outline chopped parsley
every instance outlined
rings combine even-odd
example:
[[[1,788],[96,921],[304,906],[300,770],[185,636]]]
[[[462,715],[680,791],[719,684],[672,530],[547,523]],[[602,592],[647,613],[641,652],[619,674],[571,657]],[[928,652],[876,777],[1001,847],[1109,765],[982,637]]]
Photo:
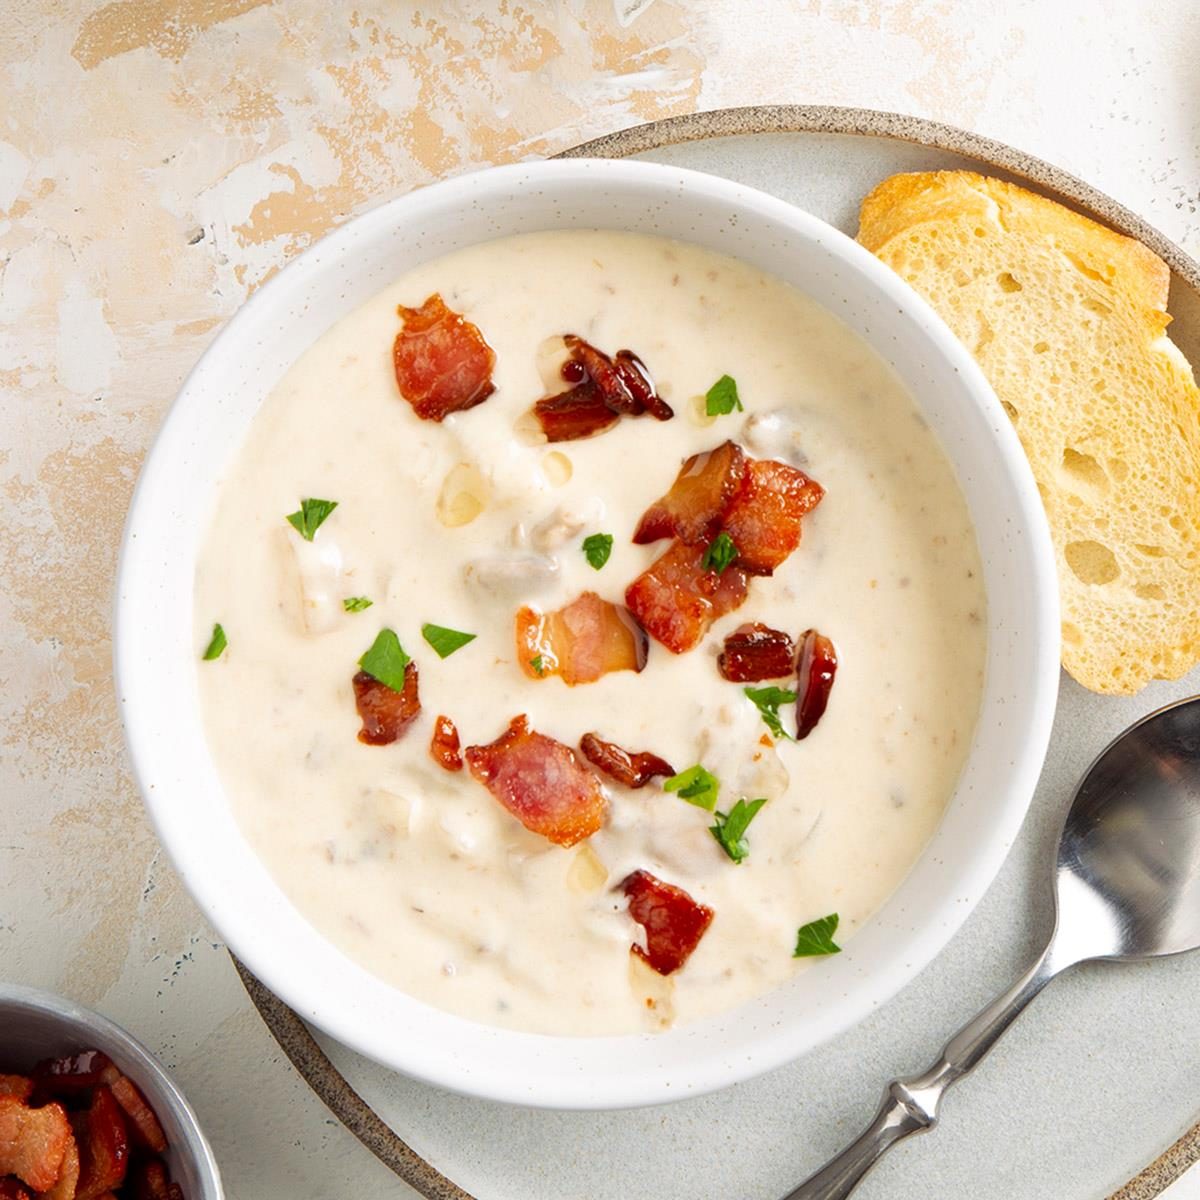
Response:
[[[839,915],[834,913],[825,917],[805,924],[798,930],[796,947],[792,955],[796,958],[822,956],[838,953],[842,950],[833,940],[833,936],[837,929],[839,921]]]
[[[360,659],[358,664],[365,673],[397,692],[403,691],[405,684],[405,669],[411,660],[401,645],[395,632],[387,627],[380,631],[371,647]]]
[[[310,498],[301,500],[301,507],[297,512],[287,515],[286,519],[306,541],[311,542],[319,528],[338,505],[338,501]]]
[[[778,710],[780,705],[794,703],[797,699],[797,693],[773,685],[760,688],[746,687],[743,692],[757,707],[763,720],[775,737],[790,740],[796,740],[783,729]]]
[[[365,596],[360,596],[356,597],[347,597],[343,599],[343,606],[345,611],[350,612],[360,612],[372,606],[373,601]]]
[[[529,664],[539,677],[544,675],[545,671],[543,661],[543,656],[540,654],[529,660]]]
[[[702,559],[702,568],[720,574],[731,565],[738,555],[738,550],[730,535],[723,530],[713,540],[707,548]]]
[[[728,814],[715,812],[716,823],[709,828],[714,837],[735,864],[740,864],[749,853],[749,846],[744,835],[751,821],[767,801],[765,797],[747,802],[744,798],[740,798]]]
[[[590,535],[583,540],[582,549],[590,565],[596,570],[600,570],[607,562],[611,554],[614,539],[612,534],[599,533]]]
[[[719,779],[701,765],[697,764],[663,781],[663,789],[668,792],[677,792],[680,798],[696,806],[711,812],[715,809],[719,788]]]
[[[745,411],[739,396],[736,381],[726,373],[714,383],[706,393],[706,415],[711,416],[726,415],[735,411]]]
[[[444,659],[475,639],[477,635],[460,631],[430,623],[422,624],[421,632],[424,638],[440,657]]]
[[[219,658],[226,648],[227,644],[227,637],[221,624],[217,623],[213,626],[211,639],[202,657],[206,662]]]

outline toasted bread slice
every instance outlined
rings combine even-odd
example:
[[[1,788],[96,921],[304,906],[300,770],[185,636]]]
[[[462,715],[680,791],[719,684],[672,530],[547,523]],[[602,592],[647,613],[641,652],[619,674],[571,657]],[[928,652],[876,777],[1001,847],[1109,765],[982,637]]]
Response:
[[[1045,198],[1000,180],[960,171],[896,175],[884,181],[862,202],[858,239],[925,296],[974,355],[1012,419],[1036,477],[1053,536],[1060,580],[1064,666],[1081,684],[1100,693],[1131,694],[1154,678],[1177,679],[1200,659],[1200,397],[1188,362],[1165,334],[1169,270],[1148,248]]]

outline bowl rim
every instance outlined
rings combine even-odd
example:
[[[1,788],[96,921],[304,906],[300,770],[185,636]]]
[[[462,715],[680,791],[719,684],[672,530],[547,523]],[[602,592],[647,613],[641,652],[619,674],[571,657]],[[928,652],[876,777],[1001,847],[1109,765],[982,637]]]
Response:
[[[943,949],[989,887],[1014,840],[1030,804],[1049,742],[1059,680],[1058,601],[1056,568],[1049,530],[1029,465],[1014,431],[978,365],[933,309],[897,275],[855,241],[814,215],[767,193],[703,172],[635,160],[567,159],[512,164],[459,175],[384,202],[346,221],[290,262],[262,286],[229,319],[190,372],[166,414],[139,476],[123,531],[114,608],[113,658],[122,726],[136,780],[159,838],[193,898],[233,951],[261,981],[303,1017],[348,1047],[425,1082],[480,1098],[557,1109],[628,1108],[699,1095],[778,1067],[852,1026],[906,985]],[[1011,515],[1024,533],[1031,574],[1026,583],[1037,617],[1030,635],[1033,663],[1026,706],[1015,722],[1014,761],[1002,790],[1006,802],[994,812],[990,836],[962,855],[953,889],[940,904],[937,920],[913,929],[906,943],[905,965],[842,1013],[810,1022],[802,1045],[777,1035],[752,1055],[716,1055],[684,1086],[660,1069],[624,1083],[598,1085],[580,1072],[538,1078],[542,1091],[532,1094],[527,1081],[510,1079],[511,1069],[460,1069],[418,1046],[385,1053],[368,1042],[351,1011],[322,1010],[267,938],[255,938],[245,921],[231,929],[214,915],[225,907],[192,848],[172,834],[172,818],[148,777],[149,717],[138,706],[139,638],[125,595],[149,564],[139,534],[156,492],[169,478],[171,444],[179,427],[191,419],[185,403],[196,382],[227,352],[239,332],[281,300],[317,259],[353,257],[356,242],[449,203],[477,203],[489,190],[510,193],[526,183],[587,185],[600,173],[609,183],[638,182],[659,187],[665,196],[700,192],[753,217],[774,218],[800,239],[820,242],[878,295],[911,317],[962,381],[964,389],[992,423],[996,452],[1017,502]],[[530,1039],[558,1044],[671,1037],[667,1034],[578,1039],[500,1031],[445,1013],[452,1024],[487,1030],[516,1047]]]
[[[124,1073],[150,1076],[166,1098],[184,1133],[185,1146],[171,1145],[192,1162],[206,1190],[205,1195],[194,1200],[222,1200],[225,1194],[217,1161],[195,1111],[167,1069],[141,1041],[117,1023],[100,1013],[59,994],[25,985],[0,983],[0,1007],[19,1006],[31,1012],[46,1014],[70,1028],[79,1030],[84,1041],[90,1033],[97,1033],[121,1046],[130,1061],[117,1063]],[[134,1082],[142,1086],[142,1080],[134,1078]]]

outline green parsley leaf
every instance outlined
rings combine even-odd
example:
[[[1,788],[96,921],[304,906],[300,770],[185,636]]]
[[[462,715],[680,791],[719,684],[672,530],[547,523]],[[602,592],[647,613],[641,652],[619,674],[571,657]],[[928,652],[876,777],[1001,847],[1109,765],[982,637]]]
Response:
[[[797,699],[797,693],[772,686],[758,688],[746,687],[743,692],[757,707],[763,720],[776,738],[796,740],[783,729],[778,710],[780,705],[794,703]]]
[[[287,515],[286,519],[304,539],[311,542],[318,529],[338,505],[337,501],[310,498],[301,500],[301,507],[297,512]]]
[[[803,925],[798,931],[796,947],[792,957],[807,957],[828,955],[841,952],[841,948],[832,940],[838,926],[839,915],[835,913]]]
[[[595,570],[599,570],[607,563],[612,550],[614,538],[612,534],[599,533],[590,535],[584,539],[582,545],[583,551],[589,563]]]
[[[767,801],[765,797],[747,802],[744,798],[739,799],[729,814],[715,812],[716,822],[710,829],[714,837],[735,864],[740,864],[749,853],[749,847],[744,835],[752,819]]]
[[[206,662],[219,658],[226,648],[227,644],[227,637],[221,624],[217,623],[213,626],[211,639],[202,657]]]
[[[696,764],[664,781],[663,789],[668,792],[677,792],[680,798],[696,806],[711,812],[715,809],[719,788],[719,779],[700,764]]]
[[[722,530],[709,545],[704,554],[701,565],[704,570],[715,571],[720,574],[731,565],[738,555],[738,550],[730,535]]]
[[[744,412],[744,407],[739,397],[736,381],[726,373],[720,377],[706,393],[706,414],[710,416],[727,415],[735,410]]]
[[[364,672],[395,691],[403,691],[405,684],[405,669],[411,660],[403,649],[395,632],[389,628],[385,628],[380,631],[371,647],[360,659],[358,664]]]
[[[365,596],[360,596],[356,597],[347,597],[343,599],[343,606],[345,611],[350,612],[360,612],[372,606],[373,601]]]
[[[529,660],[530,665],[539,677],[544,674],[543,656],[540,654]]]
[[[427,623],[422,625],[421,631],[424,638],[440,657],[444,659],[476,638],[476,635],[433,624]]]

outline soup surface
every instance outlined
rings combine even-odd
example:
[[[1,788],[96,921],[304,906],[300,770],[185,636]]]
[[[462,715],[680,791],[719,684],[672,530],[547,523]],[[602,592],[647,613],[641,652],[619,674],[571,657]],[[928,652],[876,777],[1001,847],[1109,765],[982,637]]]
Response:
[[[968,751],[982,686],[986,613],[974,534],[950,465],[896,377],[858,337],[805,295],[746,265],[685,244],[615,232],[572,231],[500,239],[424,264],[385,289],[309,347],[263,405],[221,485],[196,574],[196,640],[202,652],[219,621],[228,646],[197,668],[208,739],[242,829],[298,910],[352,959],[416,998],[481,1022],[549,1034],[596,1035],[655,1030],[731,1008],[806,969],[829,969],[821,957],[793,957],[801,927],[808,950],[832,949],[811,924],[836,913],[838,946],[898,887],[936,826]],[[744,573],[746,525],[719,514],[681,540],[631,541],[644,511],[670,490],[683,460],[731,444],[739,460],[787,464],[767,470],[820,483],[819,503],[787,528],[804,536],[770,575]],[[489,396],[443,420],[422,419],[399,385],[392,343],[434,293],[472,324],[494,353]],[[620,415],[594,436],[547,442],[534,402],[593,382],[623,347],[636,353],[674,417]],[[745,598],[678,654],[665,644],[680,632],[625,589],[677,545],[705,597],[729,588]],[[588,732],[631,752],[652,751],[683,781],[660,774],[634,789],[593,764],[579,747]],[[810,628],[831,640],[838,663],[824,713],[805,738],[793,740],[807,693],[821,694],[821,663],[800,653]],[[767,676],[752,652],[731,681],[725,638],[750,622],[775,630]],[[430,755],[436,720],[451,719],[469,764],[451,771]],[[598,669],[571,639],[579,624],[605,629],[603,666],[621,666],[586,682]],[[397,666],[416,676],[420,710],[396,733]],[[584,361],[562,341],[570,333],[610,357]],[[477,359],[485,353],[453,319],[447,327]],[[489,750],[520,714],[539,738],[517,732]],[[736,805],[764,799],[740,832]],[[597,598],[547,621],[586,592]],[[387,629],[416,666],[404,669]],[[368,724],[386,745],[359,740]]]

